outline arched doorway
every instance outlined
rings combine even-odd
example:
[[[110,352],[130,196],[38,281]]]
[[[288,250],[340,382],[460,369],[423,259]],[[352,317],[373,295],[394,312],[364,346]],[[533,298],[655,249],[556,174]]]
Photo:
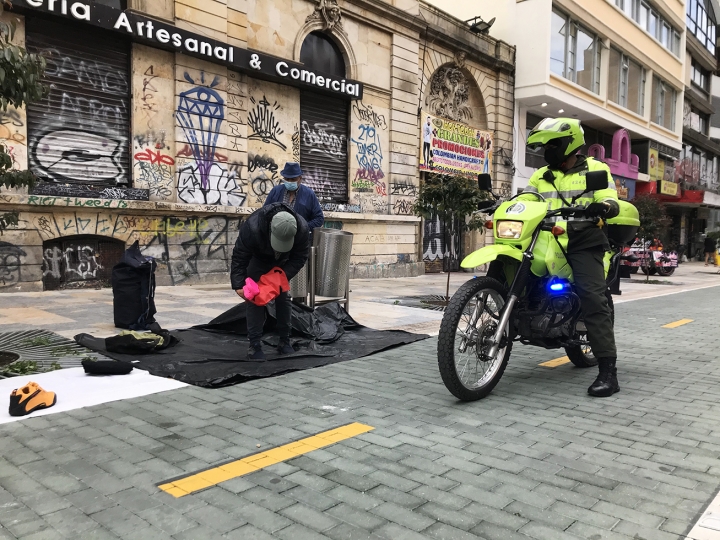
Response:
[[[453,154],[461,155],[464,161],[477,167],[476,173],[492,171],[491,160],[485,158],[492,153],[492,137],[486,133],[488,126],[486,107],[480,89],[471,74],[464,66],[464,56],[457,55],[455,62],[443,64],[429,74],[423,97],[424,113],[421,128],[422,145],[421,168],[421,180],[425,180],[429,171],[469,176],[469,172],[460,173],[448,172],[441,166],[435,168],[434,160],[436,152],[445,158],[451,159]],[[462,235],[460,223],[444,223],[438,218],[425,220],[423,230],[423,248],[422,257],[427,273],[459,270],[459,264],[465,254],[473,250],[478,241],[478,233]],[[444,130],[446,125],[450,125],[449,132],[453,132],[458,124],[464,125],[459,133],[464,135],[466,127],[484,133],[473,139],[474,145],[463,143],[461,139],[435,137],[434,130]],[[452,141],[461,143],[453,148]]]
[[[313,189],[322,203],[346,203],[348,199],[348,126],[349,112],[348,102],[322,93],[303,90],[300,97],[301,140],[300,151],[301,167],[304,173],[303,181]],[[346,66],[341,50],[333,40],[326,34],[316,31],[307,35],[303,42],[300,54],[300,61],[312,71],[334,76],[339,79],[346,77]]]
[[[53,290],[71,288],[90,288],[110,286],[112,268],[120,261],[125,249],[125,245],[122,241],[101,236],[88,236],[72,236],[47,241],[43,243],[43,282],[45,290]]]

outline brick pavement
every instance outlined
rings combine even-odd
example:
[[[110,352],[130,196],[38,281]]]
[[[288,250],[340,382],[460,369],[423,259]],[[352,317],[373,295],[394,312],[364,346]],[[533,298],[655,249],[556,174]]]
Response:
[[[590,399],[584,392],[595,373],[565,365],[551,369],[537,366],[560,353],[518,346],[502,381],[489,398],[470,404],[457,403],[440,382],[432,339],[362,359],[217,390],[193,387],[0,426],[0,538],[163,539],[413,539],[562,540],[566,539],[673,540],[687,532],[720,486],[719,375],[716,306],[720,287],[670,296],[620,304],[616,310],[622,392],[609,399]],[[178,499],[158,490],[156,483],[230,459],[241,457],[351,422],[360,422],[376,428],[371,432]],[[672,330],[661,325],[686,317],[695,321]]]

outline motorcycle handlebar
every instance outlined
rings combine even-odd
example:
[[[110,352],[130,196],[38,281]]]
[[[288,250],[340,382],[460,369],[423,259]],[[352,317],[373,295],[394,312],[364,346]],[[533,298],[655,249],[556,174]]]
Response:
[[[551,211],[547,213],[547,216],[550,217],[558,215],[567,216],[572,216],[585,213],[585,207],[581,206],[572,206],[570,207],[566,207]]]

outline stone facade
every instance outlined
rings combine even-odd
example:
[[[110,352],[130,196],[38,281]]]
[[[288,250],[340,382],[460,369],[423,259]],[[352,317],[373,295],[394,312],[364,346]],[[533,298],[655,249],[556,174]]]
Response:
[[[54,242],[75,237],[105,239],[128,245],[138,240],[144,252],[157,258],[159,284],[226,282],[232,248],[242,219],[262,205],[286,161],[300,161],[300,139],[306,135],[300,116],[301,89],[238,72],[214,62],[138,43],[131,43],[131,132],[126,143],[131,151],[131,187],[149,191],[149,200],[124,200],[115,187],[99,191],[97,197],[79,197],[59,191],[48,194],[0,192],[0,211],[19,210],[21,224],[0,237],[0,292],[43,290],[43,279],[58,278],[59,268],[92,277],[99,264],[96,254],[84,251],[72,261]],[[472,117],[463,121],[494,133],[495,148],[512,154],[513,80],[514,49],[490,38],[470,33],[464,24],[417,0],[372,1],[298,0],[129,0],[129,8],[191,32],[198,32],[234,47],[247,48],[299,63],[302,42],[311,31],[326,31],[342,53],[349,77],[364,84],[363,99],[350,101],[347,140],[349,200],[324,205],[326,225],[354,233],[352,277],[414,276],[423,272],[427,249],[423,241],[423,224],[410,211],[421,181],[418,169],[420,110],[426,106],[430,80],[437,71],[452,65],[466,80]],[[1,133],[18,169],[28,168],[28,134],[25,110],[10,111],[3,117]],[[492,172],[500,190],[511,182],[511,174],[496,151]],[[18,22],[17,42],[23,43],[26,18],[34,16],[30,10],[11,14]],[[464,241],[464,251],[483,245],[481,235],[470,235]],[[321,171],[305,170],[307,183],[322,182]],[[373,171],[368,171],[368,147],[372,148]],[[20,8],[26,0],[13,1]]]

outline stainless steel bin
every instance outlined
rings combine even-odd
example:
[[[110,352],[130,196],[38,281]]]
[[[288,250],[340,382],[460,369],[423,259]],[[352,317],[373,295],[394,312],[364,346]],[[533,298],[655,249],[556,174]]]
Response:
[[[322,229],[315,229],[313,243],[317,250],[315,284],[315,292],[317,296],[337,298],[345,297],[352,249],[353,236],[350,232],[324,228]]]
[[[305,300],[308,293],[308,267],[310,263],[310,258],[295,277],[290,280],[290,285],[291,289],[290,292],[292,297]]]

